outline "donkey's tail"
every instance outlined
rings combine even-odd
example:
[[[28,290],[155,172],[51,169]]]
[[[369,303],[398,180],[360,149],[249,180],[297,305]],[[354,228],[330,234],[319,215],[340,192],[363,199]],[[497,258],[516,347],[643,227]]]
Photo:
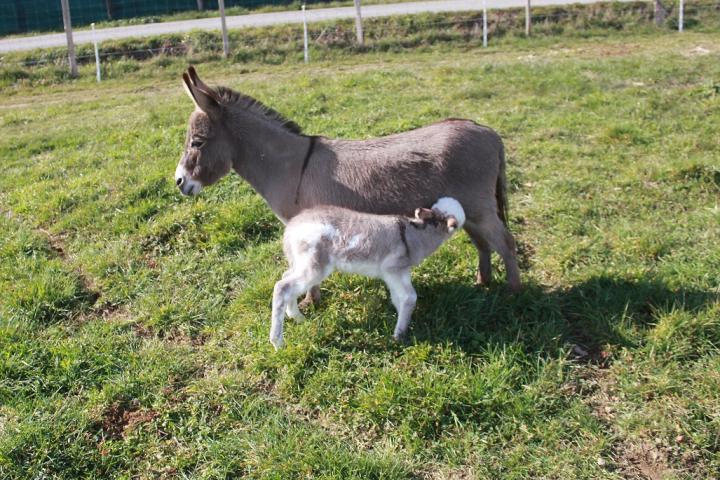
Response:
[[[506,227],[508,223],[508,206],[507,191],[506,168],[504,146],[501,141],[499,156],[500,161],[498,175],[496,182],[496,192],[495,192],[497,207],[497,212],[499,217]]]

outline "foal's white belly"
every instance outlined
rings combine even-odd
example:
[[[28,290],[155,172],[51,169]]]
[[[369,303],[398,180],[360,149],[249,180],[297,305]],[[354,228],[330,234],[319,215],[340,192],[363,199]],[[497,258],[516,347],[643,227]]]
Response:
[[[335,261],[334,264],[335,269],[341,272],[361,275],[373,278],[382,278],[382,270],[380,264],[373,262],[367,262],[359,261],[355,262],[339,261]]]

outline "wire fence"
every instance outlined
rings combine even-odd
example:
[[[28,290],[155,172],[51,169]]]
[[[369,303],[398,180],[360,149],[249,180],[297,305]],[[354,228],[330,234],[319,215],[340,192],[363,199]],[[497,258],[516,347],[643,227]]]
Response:
[[[74,26],[88,26],[92,23],[113,22],[122,24],[131,23],[144,23],[158,20],[162,16],[177,15],[181,18],[199,18],[217,15],[219,4],[217,0],[70,0],[70,10]],[[56,31],[63,29],[63,20],[60,0],[0,0],[0,35],[34,32]],[[264,6],[281,6],[300,5],[296,0],[224,0],[229,15],[244,12],[249,9]],[[324,0],[305,0],[309,4],[319,2]]]
[[[286,25],[273,27],[269,35],[264,28],[232,30],[225,50],[219,32],[194,32],[190,34],[171,34],[156,38],[105,42],[99,45],[97,55],[90,46],[79,46],[74,60],[81,65],[98,62],[98,66],[119,58],[142,60],[154,57],[171,57],[199,55],[220,57],[224,52],[232,59],[239,62],[257,60],[276,64],[290,57],[312,61],[315,56],[327,51],[350,48],[359,51],[374,51],[461,40],[478,45],[483,39],[499,37],[507,34],[524,35],[525,13],[523,9],[489,10],[484,17],[482,11],[448,14],[424,14],[409,16],[367,19],[363,21],[363,45],[359,45],[354,19],[307,24],[308,48],[303,52],[303,25]],[[657,20],[657,8],[653,1],[630,3],[594,4],[582,6],[540,8],[532,11],[530,17],[534,35],[553,35],[570,27],[582,32],[593,28],[610,29],[625,29],[638,25],[653,25]],[[663,22],[663,27],[680,30],[684,27],[694,27],[704,21],[717,23],[720,18],[720,0],[686,3],[680,15],[680,3],[667,7]],[[27,67],[50,65],[66,68],[70,63],[66,49],[55,49],[40,53],[34,52],[19,60],[0,58],[0,66],[13,65]],[[678,23],[681,16],[684,24]]]

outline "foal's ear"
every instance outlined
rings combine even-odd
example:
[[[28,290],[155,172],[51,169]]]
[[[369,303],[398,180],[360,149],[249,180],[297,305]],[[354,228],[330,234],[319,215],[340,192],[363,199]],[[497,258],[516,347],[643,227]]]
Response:
[[[219,99],[213,90],[200,81],[199,84],[195,84],[188,73],[183,73],[183,84],[186,91],[192,100],[196,107],[211,117],[218,117],[220,114],[220,106]],[[192,71],[196,73],[191,67]]]
[[[415,217],[419,220],[426,220],[430,219],[434,217],[434,213],[431,209],[423,208],[417,208],[415,211]]]

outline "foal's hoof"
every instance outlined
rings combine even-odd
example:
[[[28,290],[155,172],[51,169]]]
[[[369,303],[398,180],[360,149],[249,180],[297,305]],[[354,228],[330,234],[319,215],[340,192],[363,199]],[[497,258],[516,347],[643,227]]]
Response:
[[[270,342],[274,347],[276,351],[280,350],[284,345],[284,341],[282,336],[281,336],[277,338],[270,338]]]
[[[303,310],[307,310],[311,307],[317,305],[313,300],[313,299],[307,297],[298,303],[298,308]]]
[[[397,343],[399,344],[403,344],[407,343],[407,336],[406,332],[401,334],[395,334],[392,336],[392,340]]]
[[[301,323],[305,321],[307,319],[306,318],[298,308],[295,312],[289,309],[286,311],[286,315],[290,318],[297,323]]]
[[[299,308],[305,309],[311,306],[311,305],[316,307],[319,306],[320,300],[321,295],[319,287],[315,286],[310,289],[307,293],[305,297],[299,304]]]

